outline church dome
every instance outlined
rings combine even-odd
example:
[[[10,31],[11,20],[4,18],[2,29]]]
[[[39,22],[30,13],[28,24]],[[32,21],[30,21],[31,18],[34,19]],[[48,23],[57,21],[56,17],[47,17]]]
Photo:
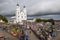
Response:
[[[19,6],[19,4],[16,5]]]

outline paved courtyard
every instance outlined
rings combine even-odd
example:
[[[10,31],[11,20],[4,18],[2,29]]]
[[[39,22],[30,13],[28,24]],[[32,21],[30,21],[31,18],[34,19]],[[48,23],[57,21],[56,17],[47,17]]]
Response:
[[[19,40],[17,38],[12,36],[11,34],[7,33],[0,29],[0,33],[3,33],[4,36],[5,34],[6,40]],[[3,40],[3,39],[2,38],[2,40]]]
[[[26,30],[26,31],[29,36],[29,40],[39,40],[34,34],[31,30],[31,33],[29,32],[30,30]]]

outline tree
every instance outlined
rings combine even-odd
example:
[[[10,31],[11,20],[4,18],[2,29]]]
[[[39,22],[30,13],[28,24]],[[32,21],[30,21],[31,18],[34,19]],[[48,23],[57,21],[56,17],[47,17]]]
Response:
[[[52,22],[50,23],[54,24],[54,20],[52,19],[47,19],[49,20],[43,19],[36,19],[36,22]]]
[[[36,19],[36,23],[37,21],[38,23],[42,21],[41,19]]]
[[[0,16],[0,20],[2,20],[6,23],[8,23],[8,21],[6,17],[1,15]]]

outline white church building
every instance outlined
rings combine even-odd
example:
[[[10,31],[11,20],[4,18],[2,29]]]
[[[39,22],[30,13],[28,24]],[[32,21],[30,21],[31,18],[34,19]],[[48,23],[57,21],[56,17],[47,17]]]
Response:
[[[16,23],[22,24],[24,20],[25,22],[27,20],[27,16],[26,7],[24,6],[22,11],[19,5],[20,4],[17,4],[16,12],[14,17],[10,17],[13,18],[13,23],[18,24]]]

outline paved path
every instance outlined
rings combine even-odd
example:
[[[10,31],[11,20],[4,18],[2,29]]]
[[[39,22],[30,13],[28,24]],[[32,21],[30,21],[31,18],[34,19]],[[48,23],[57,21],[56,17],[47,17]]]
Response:
[[[54,40],[60,40],[60,32],[57,32],[57,34]]]
[[[19,40],[15,37],[14,37],[8,33],[5,32],[0,29],[0,33],[3,33],[5,36],[6,37],[8,38],[5,40]]]
[[[26,30],[26,31],[29,36],[29,40],[39,40],[34,34],[32,31],[30,34],[29,30]]]

